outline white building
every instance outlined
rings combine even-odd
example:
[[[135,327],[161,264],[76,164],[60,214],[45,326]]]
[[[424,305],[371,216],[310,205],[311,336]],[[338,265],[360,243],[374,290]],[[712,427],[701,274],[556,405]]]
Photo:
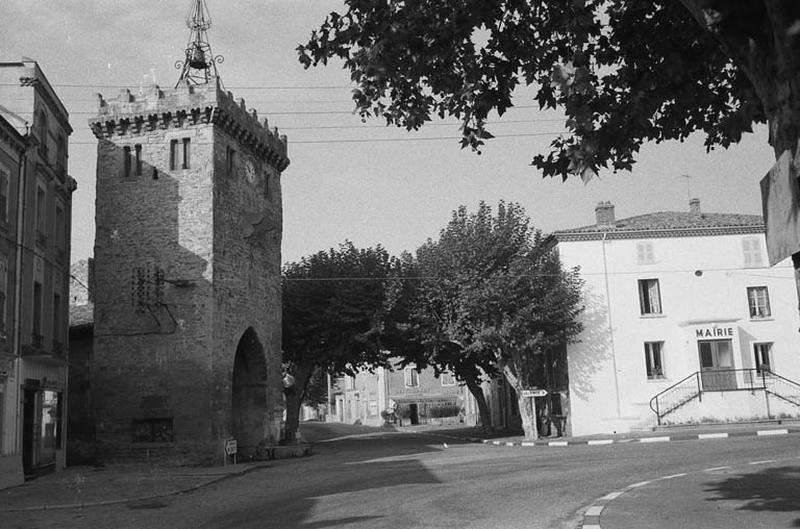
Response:
[[[790,416],[800,415],[800,387],[789,381],[800,381],[800,343],[797,293],[790,259],[770,268],[767,262],[763,221],[761,216],[701,213],[699,200],[693,199],[688,212],[660,212],[616,220],[612,203],[598,204],[596,225],[556,232],[560,255],[566,269],[577,265],[584,280],[585,312],[582,317],[585,327],[578,343],[567,346],[569,377],[569,423],[572,435],[621,432],[657,424]]]

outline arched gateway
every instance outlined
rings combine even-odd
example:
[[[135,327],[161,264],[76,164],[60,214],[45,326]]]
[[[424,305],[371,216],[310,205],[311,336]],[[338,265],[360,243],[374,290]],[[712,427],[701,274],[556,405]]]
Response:
[[[238,344],[235,354],[232,381],[231,412],[231,431],[233,436],[237,441],[239,453],[246,457],[254,454],[260,441],[264,440],[266,436],[268,387],[267,378],[267,366],[264,350],[255,331],[250,327],[243,334]]]

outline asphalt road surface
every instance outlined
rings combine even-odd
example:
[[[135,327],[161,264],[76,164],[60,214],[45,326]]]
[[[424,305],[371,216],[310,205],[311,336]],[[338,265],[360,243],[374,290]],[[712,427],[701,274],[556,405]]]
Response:
[[[677,528],[800,527],[800,439],[795,435],[670,442],[558,447],[501,447],[469,443],[429,434],[387,432],[317,443],[313,457],[273,462],[269,467],[183,495],[146,505],[120,505],[59,512],[9,513],[0,522],[1,528],[154,528],[254,528],[523,528],[570,529],[583,527],[588,512],[603,529],[649,528],[670,529]]]

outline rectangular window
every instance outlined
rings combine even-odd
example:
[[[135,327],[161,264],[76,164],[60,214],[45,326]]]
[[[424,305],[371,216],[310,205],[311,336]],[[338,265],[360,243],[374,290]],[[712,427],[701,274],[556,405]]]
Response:
[[[170,161],[169,166],[171,171],[175,171],[178,167],[179,151],[179,145],[178,140],[171,140],[170,145]]]
[[[45,248],[47,244],[46,223],[46,193],[44,188],[37,186],[36,204],[35,205],[36,222],[35,241],[38,246]]]
[[[662,354],[663,342],[645,342],[644,347],[647,379],[653,379],[664,378],[664,374]]]
[[[661,314],[662,312],[659,283],[658,279],[646,279],[638,281],[639,295],[641,315],[656,314]]]
[[[760,239],[755,237],[742,238],[743,259],[744,267],[763,267],[764,265],[762,257]]]
[[[191,156],[190,147],[190,138],[184,138],[182,144],[182,169],[190,169],[190,154]]]
[[[33,297],[33,306],[32,329],[34,345],[41,346],[42,336],[42,284],[38,282],[34,282]]]
[[[6,255],[0,255],[0,330],[4,331],[7,327],[6,322],[7,309],[6,311],[7,299],[8,277],[8,261]]]
[[[653,247],[652,243],[647,242],[637,243],[637,260],[638,264],[652,264],[654,261]]]
[[[7,222],[8,220],[8,207],[9,185],[10,173],[6,170],[0,167],[0,221]]]
[[[452,374],[450,373],[442,373],[440,376],[441,385],[444,386],[455,386],[455,380]]]
[[[52,333],[54,345],[54,349],[61,347],[61,340],[62,332],[61,328],[62,316],[61,296],[56,293],[53,298],[53,328]],[[57,343],[60,345],[55,345]]]
[[[55,219],[54,226],[55,240],[57,249],[65,249],[65,234],[64,211],[63,207],[59,204],[57,204],[55,210]]]
[[[759,287],[748,287],[747,291],[749,310],[751,318],[763,318],[771,316],[771,312],[770,308],[768,290],[766,286],[761,286]]]
[[[142,144],[135,144],[135,176],[142,176]]]
[[[153,442],[170,443],[174,441],[173,427],[173,419],[170,417],[166,418],[138,419],[132,420],[132,441],[135,443],[142,442],[151,443]]]
[[[226,168],[228,176],[233,176],[235,170],[236,162],[236,150],[230,147],[228,147],[226,151]]]
[[[753,344],[756,370],[760,373],[762,369],[769,371],[772,371],[771,362],[771,354],[772,342],[766,342],[764,343],[757,343]]]
[[[353,376],[345,375],[344,380],[344,386],[345,390],[353,390],[354,388],[354,384],[355,380]]]
[[[410,367],[406,367],[404,370],[404,385],[407,387],[419,387],[419,376],[418,372],[414,369]]]
[[[131,150],[130,146],[123,146],[123,177],[127,178],[131,176]]]

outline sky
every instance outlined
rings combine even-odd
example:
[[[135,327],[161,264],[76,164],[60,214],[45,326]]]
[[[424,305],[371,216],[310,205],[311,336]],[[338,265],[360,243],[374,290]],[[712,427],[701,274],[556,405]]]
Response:
[[[546,179],[529,163],[535,154],[547,151],[550,141],[564,128],[558,112],[540,112],[529,89],[515,95],[514,107],[501,118],[492,118],[489,130],[499,137],[486,144],[480,156],[459,146],[456,121],[433,122],[416,133],[389,127],[377,119],[363,123],[354,113],[348,74],[337,61],[306,71],[298,61],[296,49],[331,11],[341,10],[341,0],[206,0],[212,21],[208,36],[214,53],[225,57],[219,69],[224,86],[288,136],[291,164],[282,175],[284,224],[282,262],[290,262],[349,240],[361,247],[381,245],[392,253],[413,252],[446,225],[453,210],[462,205],[474,210],[481,200],[494,205],[500,200],[519,202],[525,208],[533,226],[546,232],[594,224],[594,208],[600,200],[614,203],[617,219],[657,211],[687,211],[690,196],[700,199],[703,212],[761,214],[760,181],[775,161],[763,126],[735,146],[706,153],[702,135],[694,135],[683,143],[645,144],[631,172],[602,171],[593,181]],[[94,238],[96,141],[86,124],[96,110],[95,93],[113,99],[122,87],[135,91],[154,82],[165,88],[174,87],[180,73],[173,64],[182,59],[189,34],[185,21],[192,0],[3,0],[0,60],[19,60],[23,55],[37,60],[67,108],[74,131],[69,142],[69,172],[79,183],[73,198],[72,262],[91,257]]]

